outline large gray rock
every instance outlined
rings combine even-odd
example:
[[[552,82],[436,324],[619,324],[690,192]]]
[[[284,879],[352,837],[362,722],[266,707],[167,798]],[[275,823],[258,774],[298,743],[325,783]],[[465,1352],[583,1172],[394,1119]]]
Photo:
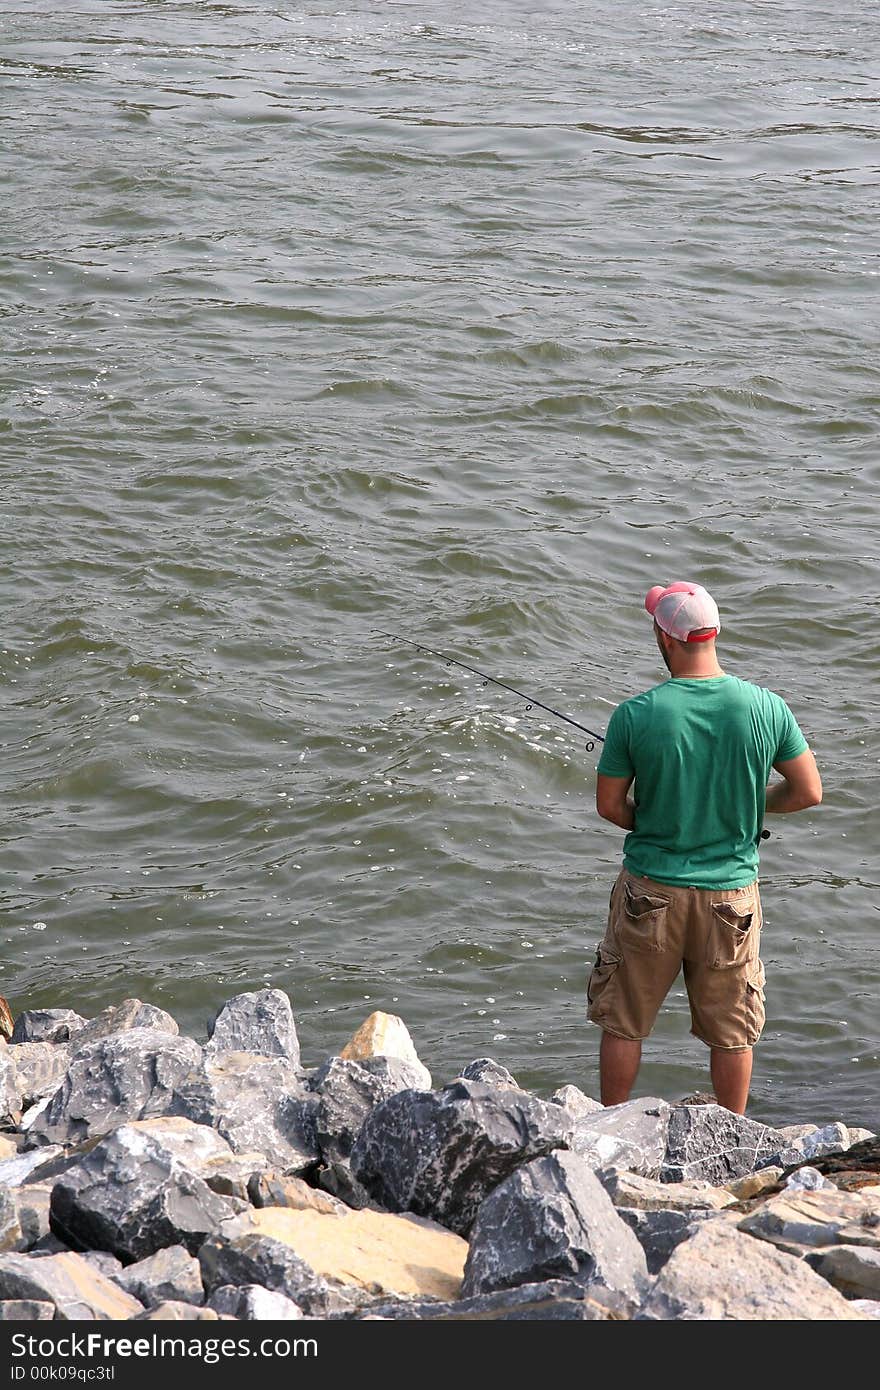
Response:
[[[402,1091],[381,1104],[368,1115],[351,1153],[351,1168],[355,1177],[379,1203],[394,1213],[408,1211],[433,1219],[460,1234],[466,1234],[484,1197],[520,1165],[567,1144],[571,1134],[571,1119],[565,1111],[515,1089],[462,1081],[435,1092]]]
[[[638,1304],[621,1294],[598,1286],[587,1288],[576,1281],[561,1279],[522,1285],[496,1292],[448,1302],[436,1300],[400,1300],[394,1303],[373,1305],[362,1315],[363,1319],[439,1321],[552,1320],[631,1320]]]
[[[670,1256],[634,1320],[757,1320],[778,1321],[801,1320],[867,1320],[848,1301],[802,1261],[738,1231],[724,1215],[702,1221],[694,1235],[679,1245]]]
[[[207,1239],[201,1247],[198,1256],[209,1306],[216,1291],[226,1285],[240,1287],[255,1285],[282,1294],[298,1306],[306,1317],[348,1316],[370,1299],[352,1286],[341,1286],[321,1276],[285,1242],[252,1231],[232,1221],[220,1233]]]
[[[69,1252],[52,1255],[12,1254],[0,1255],[0,1300],[29,1300],[52,1303],[56,1320],[90,1321],[95,1320],[126,1320],[142,1312],[141,1303],[95,1269],[79,1254]]]
[[[257,1285],[249,1285],[238,1287],[231,1285],[223,1285],[213,1291],[209,1306],[217,1312],[239,1320],[301,1320],[304,1316],[302,1310],[289,1298],[283,1294]]]
[[[126,1262],[138,1261],[166,1247],[182,1243],[191,1254],[236,1210],[227,1200],[215,1194],[152,1135],[124,1125],[105,1138],[75,1166],[59,1177],[52,1190],[50,1217],[52,1232],[76,1249],[108,1250]]]
[[[491,1058],[486,1057],[473,1060],[460,1070],[456,1079],[476,1081],[491,1085],[511,1086],[519,1089],[518,1083],[510,1071],[502,1065]]]
[[[703,1179],[715,1185],[721,1185],[774,1163],[782,1164],[797,1162],[801,1155],[775,1130],[717,1105],[681,1105],[675,1107],[669,1119],[666,1153],[659,1175],[661,1182],[684,1182]]]
[[[176,1085],[201,1062],[201,1048],[190,1039],[147,1028],[131,1028],[81,1045],[73,1056],[63,1082],[28,1130],[30,1143],[70,1145],[102,1136],[126,1122],[160,1115],[168,1111]]]
[[[100,1039],[133,1029],[147,1029],[178,1035],[179,1029],[178,1024],[170,1014],[156,1006],[145,1003],[135,998],[129,998],[107,1008],[72,1033],[70,1039],[73,1049],[77,1050]]]
[[[43,1042],[52,1043],[65,1043],[87,1023],[87,1019],[68,1009],[48,1009],[46,1010],[25,1010],[16,1019],[11,1040],[12,1044]]]
[[[182,1244],[165,1248],[131,1265],[115,1277],[117,1284],[141,1302],[145,1307],[152,1308],[168,1300],[198,1305],[205,1302],[199,1263]]]
[[[647,1273],[645,1256],[638,1241],[620,1217],[588,1162],[572,1152],[560,1151],[523,1165],[485,1197],[472,1226],[462,1286],[463,1298],[527,1283],[538,1283],[555,1278],[573,1278],[585,1286],[600,1285],[636,1299],[642,1291]]]
[[[570,1112],[574,1120],[606,1109],[600,1102],[590,1097],[575,1085],[565,1084],[554,1092],[550,1098],[551,1102],[561,1106]]]
[[[213,1191],[225,1196],[234,1196],[249,1204],[249,1185],[268,1167],[265,1157],[257,1152],[236,1154],[227,1140],[215,1129],[205,1124],[196,1123],[182,1116],[173,1115],[148,1120],[132,1122],[131,1128],[153,1136],[161,1146],[178,1159],[181,1165],[202,1179]]]
[[[673,1108],[659,1098],[650,1097],[633,1100],[578,1115],[575,1121],[570,1147],[589,1162],[593,1168],[616,1167],[654,1178],[659,1176],[667,1146],[667,1133]]]
[[[200,1065],[179,1081],[168,1112],[214,1128],[226,1139],[235,1153],[262,1153],[270,1166],[289,1173],[305,1173],[319,1162],[320,1154],[315,1133],[315,1119],[320,1100],[309,1092],[289,1059],[246,1053],[222,1052],[206,1057]]]
[[[807,1160],[833,1153],[846,1152],[851,1146],[848,1127],[838,1122],[813,1130],[807,1134],[793,1140],[791,1147],[799,1151],[802,1157]]]
[[[250,1053],[287,1058],[298,1070],[300,1066],[300,1049],[290,1001],[282,990],[267,988],[256,992],[238,994],[225,1003],[210,1026],[209,1037],[205,1050],[208,1055],[226,1051]]]
[[[331,1056],[310,1079],[310,1089],[317,1094],[319,1101],[316,1111],[316,1137],[324,1167],[319,1176],[321,1186],[353,1208],[362,1208],[370,1203],[369,1194],[351,1173],[349,1159],[353,1145],[368,1114],[385,1100],[405,1089],[419,1089],[424,1068],[420,1065],[383,1054],[349,1061],[339,1056]]]

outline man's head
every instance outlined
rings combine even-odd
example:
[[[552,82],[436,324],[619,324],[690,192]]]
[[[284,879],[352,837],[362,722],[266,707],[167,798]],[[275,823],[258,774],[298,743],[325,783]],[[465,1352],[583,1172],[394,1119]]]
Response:
[[[714,650],[714,640],[721,628],[717,606],[709,593],[699,584],[679,581],[667,586],[658,585],[651,588],[645,598],[645,608],[653,617],[657,642],[665,663],[670,668],[669,653],[673,643],[679,648],[681,659],[695,658],[700,651]],[[709,650],[699,644],[709,644]]]

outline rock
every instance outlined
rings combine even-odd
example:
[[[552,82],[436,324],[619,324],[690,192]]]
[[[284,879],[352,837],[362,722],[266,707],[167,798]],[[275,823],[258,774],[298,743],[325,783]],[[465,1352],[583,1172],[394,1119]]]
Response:
[[[205,1058],[203,1063],[178,1082],[169,1112],[214,1128],[226,1139],[235,1153],[261,1153],[269,1166],[291,1173],[306,1173],[319,1162],[320,1155],[315,1134],[315,1121],[319,1100],[308,1092],[293,1063],[285,1057],[271,1057],[248,1053],[220,1052]]]
[[[782,1157],[783,1163],[793,1160],[784,1156],[795,1153],[778,1132],[717,1105],[675,1107],[669,1119],[666,1153],[659,1175],[661,1181],[676,1182],[704,1179],[715,1185],[720,1185],[769,1165]]]
[[[378,1011],[370,1015],[339,1053],[343,1060],[360,1061],[382,1056],[407,1063],[414,1069],[419,1078],[416,1089],[431,1089],[432,1081],[431,1074],[419,1058],[411,1037],[403,1021],[397,1016]]]
[[[86,1249],[108,1250],[126,1262],[138,1261],[168,1246],[182,1244],[193,1254],[233,1211],[227,1200],[215,1194],[151,1134],[123,1125],[100,1142],[94,1149],[58,1179],[52,1190],[50,1218],[52,1230],[70,1244]]]
[[[0,1168],[9,1159],[17,1157],[19,1149],[16,1139],[8,1135],[0,1134]]]
[[[392,1211],[410,1211],[437,1221],[462,1235],[466,1234],[484,1197],[520,1165],[566,1144],[572,1133],[568,1113],[518,1090],[462,1081],[435,1092],[403,1091],[379,1105],[365,1120],[351,1155],[352,1174],[381,1205]]]
[[[844,1152],[840,1152],[818,1155],[811,1159],[804,1159],[799,1156],[797,1160],[792,1162],[786,1160],[781,1177],[784,1182],[796,1168],[808,1163],[840,1185],[840,1175],[865,1174],[865,1181],[870,1181],[873,1174],[873,1181],[880,1183],[880,1139],[874,1136],[854,1143]]]
[[[723,1215],[700,1222],[694,1235],[676,1247],[633,1320],[696,1320],[707,1321],[750,1320],[784,1321],[797,1320],[864,1320],[864,1316],[805,1263],[737,1230]]]
[[[501,1320],[630,1320],[637,1306],[633,1301],[599,1286],[587,1289],[576,1281],[559,1279],[525,1285],[451,1302],[414,1300],[372,1305],[360,1321],[371,1318],[445,1321],[454,1320],[494,1321]]]
[[[645,1257],[637,1239],[622,1221],[588,1161],[571,1152],[559,1151],[525,1164],[494,1189],[482,1202],[472,1227],[461,1295],[469,1297],[527,1283],[537,1283],[556,1278],[573,1278],[584,1286],[600,1285],[635,1299],[641,1294],[647,1272]]]
[[[215,1291],[226,1284],[238,1287],[254,1285],[283,1294],[300,1307],[306,1317],[350,1316],[368,1299],[358,1290],[332,1285],[323,1278],[284,1241],[260,1233],[256,1230],[231,1223],[224,1233],[207,1239],[198,1253],[203,1283],[210,1304]]]
[[[360,1208],[370,1205],[369,1193],[351,1175],[349,1160],[353,1145],[366,1117],[378,1104],[402,1090],[419,1088],[423,1067],[389,1056],[372,1056],[359,1061],[330,1057],[312,1078],[309,1087],[320,1097],[316,1113],[315,1132],[325,1170],[319,1174],[320,1184],[351,1207]]]
[[[807,1134],[793,1141],[791,1147],[799,1151],[804,1159],[811,1160],[822,1155],[846,1151],[850,1146],[849,1134],[846,1126],[836,1123],[812,1130]]]
[[[570,1147],[589,1161],[594,1168],[613,1167],[624,1169],[654,1178],[659,1176],[667,1145],[667,1134],[672,1108],[658,1097],[633,1100],[581,1115],[576,1119]]]
[[[552,1103],[562,1106],[576,1119],[605,1109],[599,1101],[594,1100],[577,1087],[573,1085],[567,1084],[555,1091],[550,1099]]]
[[[170,1107],[176,1085],[201,1061],[201,1049],[192,1040],[147,1028],[134,1028],[78,1045],[63,1082],[28,1130],[31,1142],[68,1145],[105,1135],[126,1122],[162,1115]]]
[[[880,1318],[880,1301],[860,1299],[855,1299],[850,1302],[852,1307],[862,1313],[867,1317],[874,1319]]]
[[[50,1209],[51,1185],[29,1184],[11,1190],[22,1236],[15,1248],[22,1251],[29,1250],[50,1233]]]
[[[234,1238],[253,1234],[283,1243],[309,1266],[314,1276],[324,1280],[333,1288],[371,1296],[456,1298],[459,1294],[467,1249],[466,1242],[440,1225],[418,1217],[365,1210],[328,1214],[306,1209],[266,1208],[249,1212],[223,1228],[221,1235]]]
[[[846,1245],[835,1245],[806,1255],[807,1263],[844,1295],[851,1299],[874,1300],[880,1298],[880,1248]]]
[[[812,1166],[805,1165],[790,1175],[786,1180],[784,1185],[787,1190],[815,1190],[832,1188],[835,1186]]]
[[[71,1034],[71,1043],[75,1051],[100,1039],[133,1029],[145,1029],[177,1035],[179,1031],[178,1025],[172,1016],[158,1007],[130,998],[106,1009]]]
[[[458,1074],[456,1079],[471,1080],[490,1085],[510,1086],[519,1089],[517,1081],[511,1073],[504,1067],[491,1058],[481,1058],[468,1063]],[[431,1089],[429,1085],[421,1089]]]
[[[209,1304],[218,1314],[225,1315],[241,1320],[301,1320],[304,1316],[302,1310],[290,1299],[278,1292],[269,1290],[257,1285],[238,1286],[224,1285],[215,1290]]]
[[[197,1305],[205,1302],[199,1263],[182,1244],[161,1249],[154,1254],[131,1265],[116,1277],[117,1284],[139,1300],[145,1307],[154,1308],[167,1301],[180,1302]]]
[[[211,1025],[205,1051],[208,1056],[224,1052],[246,1053],[286,1058],[297,1071],[300,1066],[300,1049],[289,997],[281,990],[268,988],[255,992],[238,994],[225,1003]]]
[[[97,1270],[108,1278],[115,1281],[123,1271],[124,1267],[121,1261],[109,1252],[105,1251],[87,1251],[82,1253],[82,1258],[93,1268]]]
[[[856,1192],[848,1193],[833,1188],[817,1191],[788,1191],[769,1198],[753,1212],[747,1214],[739,1223],[740,1230],[795,1254],[802,1254],[805,1248],[841,1244],[867,1246],[880,1249],[880,1197]]]
[[[51,1160],[63,1155],[65,1151],[58,1145],[45,1148],[33,1150],[0,1161],[0,1186],[16,1187],[30,1180],[39,1180],[39,1175]]]
[[[0,1126],[15,1127],[19,1123],[22,1113],[22,1095],[19,1087],[14,1060],[14,1051],[11,1047],[4,1045],[0,1048]]]
[[[2,1300],[0,1304],[0,1320],[7,1321],[22,1321],[53,1320],[55,1315],[55,1305],[50,1302],[43,1302],[35,1300]]]
[[[21,1096],[23,1107],[28,1107],[40,1100],[52,1095],[63,1081],[70,1059],[70,1046],[64,1043],[42,1042],[23,1042],[11,1050],[15,1071],[17,1089]]]
[[[674,1184],[661,1182],[627,1170],[601,1169],[596,1174],[616,1206],[649,1211],[674,1211],[688,1213],[695,1211],[716,1211],[732,1205],[737,1199],[728,1191],[716,1188],[704,1182]]]
[[[185,1302],[169,1300],[154,1307],[138,1313],[131,1319],[138,1321],[214,1321],[219,1320],[218,1315],[212,1308],[195,1306]]]
[[[311,1187],[302,1179],[272,1172],[255,1175],[248,1187],[248,1197],[254,1207],[287,1207],[300,1210],[312,1209],[325,1214],[342,1214],[346,1209],[345,1204],[336,1198]]]
[[[652,1210],[618,1207],[618,1214],[634,1233],[644,1251],[649,1275],[656,1275],[666,1263],[675,1248],[694,1234],[700,1221],[706,1220],[712,1214],[706,1209],[690,1212],[674,1209]]]
[[[134,1122],[128,1127],[140,1133],[152,1135],[163,1148],[177,1159],[181,1165],[202,1179],[212,1190],[223,1196],[231,1196],[249,1203],[248,1186],[251,1180],[267,1167],[265,1157],[257,1153],[235,1154],[229,1143],[218,1131],[205,1124],[199,1124],[182,1116],[163,1116],[153,1120]]]
[[[874,1132],[864,1128],[854,1127],[848,1127],[848,1146],[851,1147],[862,1141],[878,1138]]]
[[[31,1043],[66,1043],[86,1024],[87,1020],[70,1009],[26,1010],[16,1018],[11,1040],[12,1044]]]
[[[0,1252],[19,1250],[22,1238],[22,1232],[17,1208],[13,1193],[6,1189],[0,1188]]]
[[[771,1190],[779,1188],[782,1169],[771,1166],[725,1184],[722,1190],[730,1194],[735,1200],[740,1201],[751,1199]]]
[[[33,1300],[53,1303],[56,1318],[63,1320],[117,1320],[130,1318],[141,1312],[141,1303],[95,1269],[79,1254],[68,1252],[52,1255],[8,1254],[0,1255],[0,1299]]]

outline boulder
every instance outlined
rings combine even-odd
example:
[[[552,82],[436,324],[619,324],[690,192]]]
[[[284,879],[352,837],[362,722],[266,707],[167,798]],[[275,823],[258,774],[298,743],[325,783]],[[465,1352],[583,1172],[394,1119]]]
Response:
[[[599,1169],[597,1175],[616,1207],[652,1211],[674,1211],[688,1213],[695,1211],[717,1211],[733,1204],[737,1199],[729,1191],[713,1187],[705,1182],[683,1183],[664,1183],[627,1170],[612,1169]]]
[[[199,1261],[209,1306],[216,1290],[226,1285],[237,1287],[257,1285],[270,1291],[281,1293],[302,1309],[306,1317],[350,1316],[369,1299],[359,1290],[332,1284],[321,1276],[285,1242],[250,1227],[230,1223],[223,1233],[208,1238],[199,1251]]]
[[[567,1144],[572,1132],[568,1113],[516,1089],[462,1081],[435,1092],[402,1091],[376,1107],[365,1121],[351,1154],[352,1174],[381,1205],[394,1212],[410,1211],[437,1221],[465,1236],[484,1197],[522,1164]]]
[[[234,1153],[262,1153],[269,1166],[286,1172],[303,1173],[314,1167],[321,1159],[314,1130],[319,1100],[308,1092],[293,1063],[285,1057],[231,1052],[216,1052],[178,1082],[168,1112],[216,1129],[228,1142]]]
[[[417,1089],[431,1089],[432,1081],[431,1074],[418,1057],[413,1041],[402,1019],[377,1010],[368,1017],[342,1049],[340,1055],[343,1060],[361,1061],[382,1056],[407,1063],[419,1079],[412,1083]]]
[[[590,1097],[577,1087],[569,1083],[556,1090],[550,1098],[551,1102],[560,1106],[569,1111],[574,1119],[578,1119],[582,1117],[605,1109],[601,1103]]]
[[[510,1086],[519,1089],[518,1083],[510,1071],[491,1058],[482,1058],[472,1061],[462,1068],[456,1079],[471,1080],[490,1085]]]
[[[212,1295],[209,1306],[219,1314],[241,1320],[267,1320],[278,1321],[303,1319],[303,1312],[294,1302],[283,1294],[254,1285],[240,1286],[224,1285],[216,1289]]]
[[[201,1061],[201,1050],[194,1041],[151,1028],[131,1028],[77,1046],[63,1082],[28,1129],[30,1143],[70,1145],[103,1136],[126,1122],[161,1115],[168,1110],[176,1087]]]
[[[254,1208],[275,1207],[288,1207],[300,1210],[312,1209],[327,1214],[342,1214],[346,1209],[346,1205],[330,1194],[316,1190],[299,1177],[272,1172],[255,1175],[248,1186],[248,1197]]]
[[[635,1299],[641,1294],[647,1274],[646,1259],[638,1241],[620,1217],[587,1160],[572,1152],[559,1151],[525,1164],[494,1189],[482,1202],[472,1227],[462,1290],[463,1296],[469,1297],[527,1283],[537,1283],[556,1278],[572,1278],[584,1286],[600,1285]]]
[[[162,1147],[177,1158],[181,1165],[199,1177],[214,1191],[221,1195],[234,1197],[245,1202],[249,1201],[248,1188],[252,1179],[266,1169],[268,1163],[262,1154],[254,1153],[235,1154],[228,1141],[215,1129],[205,1124],[199,1124],[182,1116],[175,1115],[131,1123],[130,1129],[153,1136]]]
[[[88,1022],[85,1018],[69,1009],[26,1010],[16,1018],[11,1040],[13,1044],[42,1042],[51,1043],[66,1043]]]
[[[613,1166],[655,1178],[659,1176],[667,1145],[667,1134],[672,1108],[662,1100],[653,1097],[639,1099],[577,1115],[570,1147],[596,1168]]]
[[[0,1254],[0,1299],[29,1300],[52,1303],[55,1317],[61,1320],[118,1320],[131,1318],[141,1312],[141,1303],[95,1269],[79,1254],[68,1252],[51,1255]]]
[[[813,1130],[792,1142],[791,1147],[799,1151],[805,1160],[811,1161],[817,1157],[833,1153],[840,1153],[849,1149],[851,1145],[848,1128],[840,1123],[833,1123]]]
[[[533,1320],[630,1320],[637,1306],[631,1299],[598,1286],[587,1288],[576,1281],[558,1279],[535,1284],[526,1284],[492,1293],[452,1301],[424,1300],[401,1300],[394,1303],[371,1305],[359,1319],[458,1321]]]
[[[179,1031],[178,1024],[171,1015],[162,1009],[133,998],[129,998],[109,1007],[71,1033],[71,1041],[75,1051],[99,1039],[133,1029],[145,1029],[177,1035]]]
[[[740,1230],[794,1254],[803,1254],[805,1249],[838,1244],[858,1245],[880,1249],[880,1193],[844,1192],[833,1187],[815,1191],[789,1190],[769,1198],[755,1210],[743,1217],[739,1223]]]
[[[802,1261],[738,1231],[723,1215],[701,1221],[692,1237],[676,1246],[633,1320],[717,1321],[738,1320],[788,1321],[793,1320],[864,1320],[864,1316]]]
[[[378,1105],[404,1089],[419,1089],[419,1076],[422,1069],[409,1062],[386,1056],[372,1056],[359,1061],[334,1056],[328,1059],[310,1080],[310,1089],[320,1097],[314,1125],[323,1163],[347,1162],[355,1141],[368,1114]]]
[[[718,1186],[769,1165],[795,1161],[790,1155],[797,1153],[777,1131],[717,1105],[676,1106],[669,1118],[666,1150],[659,1176],[664,1182],[682,1182],[702,1179]]]
[[[300,1048],[290,1000],[284,992],[278,989],[267,988],[256,992],[238,994],[225,1003],[210,1026],[205,1052],[209,1056],[224,1052],[245,1053],[284,1058],[298,1071],[300,1067]]]
[[[164,1248],[152,1255],[131,1265],[116,1276],[116,1283],[139,1300],[145,1307],[153,1308],[168,1300],[198,1305],[205,1302],[199,1263],[182,1244]]]
[[[152,1135],[124,1125],[111,1134],[57,1180],[52,1190],[50,1217],[52,1231],[74,1248],[108,1250],[125,1262],[136,1262],[168,1246],[182,1244],[193,1254],[234,1210],[228,1200],[215,1194]]]
[[[71,1049],[68,1043],[38,1042],[24,1042],[9,1050],[14,1064],[17,1089],[22,1098],[22,1105],[26,1108],[38,1101],[54,1094],[63,1080],[69,1064]]]

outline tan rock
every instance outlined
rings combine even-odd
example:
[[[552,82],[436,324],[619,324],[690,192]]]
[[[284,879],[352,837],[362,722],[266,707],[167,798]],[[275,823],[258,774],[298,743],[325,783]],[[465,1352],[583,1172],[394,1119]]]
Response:
[[[339,1054],[343,1059],[356,1061],[375,1056],[391,1056],[410,1063],[422,1069],[426,1076],[425,1089],[431,1089],[431,1076],[417,1055],[414,1044],[406,1026],[398,1016],[376,1011],[366,1019]]]
[[[730,1192],[706,1183],[662,1183],[636,1173],[622,1170],[615,1170],[604,1178],[603,1183],[615,1206],[651,1211],[664,1211],[719,1210],[734,1203],[736,1199]]]
[[[255,1207],[262,1208],[275,1206],[303,1210],[310,1209],[327,1214],[343,1214],[350,1209],[340,1199],[312,1187],[302,1179],[295,1176],[271,1172],[260,1175],[251,1182],[249,1189],[250,1199]]]
[[[14,1141],[6,1135],[0,1135],[0,1161],[10,1158],[16,1158],[18,1149]]]
[[[103,1275],[78,1254],[67,1252],[38,1258],[20,1254],[0,1255],[0,1299],[51,1301],[55,1307],[57,1320],[122,1320],[131,1318],[142,1312],[142,1304]]]
[[[823,1188],[815,1191],[788,1190],[770,1198],[738,1223],[739,1230],[798,1254],[806,1247],[821,1247],[839,1244],[859,1245],[880,1249],[880,1198],[870,1189],[854,1192]]]
[[[252,1211],[227,1224],[238,1234],[250,1231],[284,1242],[320,1276],[372,1292],[404,1296],[429,1295],[448,1300],[458,1298],[468,1249],[467,1241],[434,1222],[408,1214],[398,1215],[369,1210],[347,1210],[342,1214],[278,1207],[268,1207]]]
[[[724,1189],[735,1199],[741,1201],[747,1200],[758,1196],[777,1185],[783,1170],[779,1167],[768,1167],[725,1184]]]

